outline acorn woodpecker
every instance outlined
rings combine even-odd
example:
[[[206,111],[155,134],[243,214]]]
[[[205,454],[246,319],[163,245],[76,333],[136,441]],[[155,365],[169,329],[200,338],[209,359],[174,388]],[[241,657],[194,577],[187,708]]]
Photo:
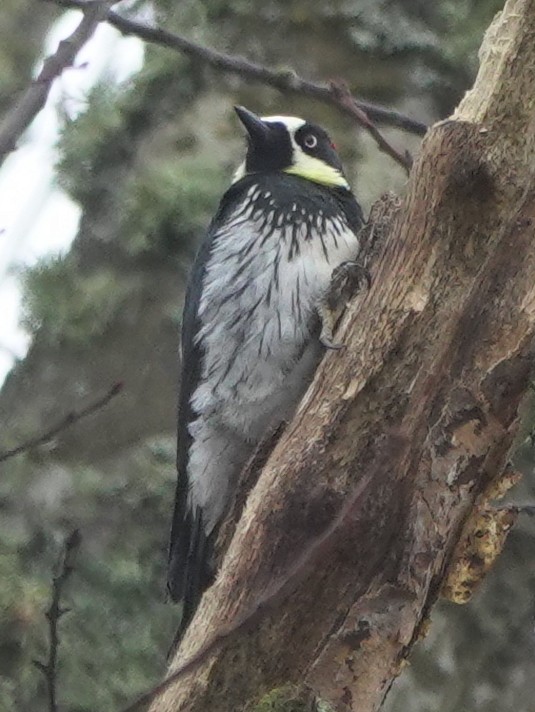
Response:
[[[181,631],[185,629],[203,593],[214,577],[213,549],[219,526],[231,503],[240,472],[264,434],[291,416],[311,381],[326,346],[332,346],[330,323],[322,323],[323,307],[333,271],[346,261],[355,259],[359,251],[358,233],[363,224],[363,213],[351,191],[332,141],[322,128],[299,118],[283,116],[259,117],[241,106],[235,109],[247,133],[247,153],[221,203],[198,252],[187,288],[182,325],[182,366],[177,457],[178,479],[169,553],[168,588],[172,599],[183,603]]]

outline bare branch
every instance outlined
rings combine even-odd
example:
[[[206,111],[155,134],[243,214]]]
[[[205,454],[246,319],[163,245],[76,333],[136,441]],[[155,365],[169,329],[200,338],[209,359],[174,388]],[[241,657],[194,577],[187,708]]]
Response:
[[[351,94],[346,84],[342,82],[331,82],[331,89],[333,96],[337,97],[339,107],[344,110],[361,126],[370,134],[378,146],[380,150],[387,154],[405,169],[408,175],[412,166],[413,161],[408,151],[403,154],[396,149],[381,133],[370,119],[367,113],[360,107]]]
[[[19,101],[6,116],[0,126],[0,167],[4,161],[7,155],[15,149],[17,142],[36,116],[44,107],[52,85],[65,69],[73,65],[76,55],[85,43],[90,39],[99,23],[105,19],[110,7],[116,0],[89,3],[82,8],[84,14],[80,23],[73,33],[66,39],[61,41],[56,52],[45,60],[42,70],[23,95]]]
[[[407,158],[391,147],[388,142],[379,132],[372,122],[401,129],[423,137],[428,127],[423,123],[390,109],[358,100],[347,91],[341,96],[339,84],[322,85],[300,78],[293,70],[275,70],[249,61],[241,57],[227,54],[197,44],[179,35],[160,28],[150,27],[138,22],[125,18],[110,9],[106,16],[107,22],[124,34],[136,36],[145,41],[178,51],[193,59],[198,60],[218,70],[237,75],[245,81],[256,81],[285,93],[291,93],[311,97],[323,103],[333,106],[370,132],[379,147],[407,169]],[[46,0],[62,7],[85,9],[93,0]]]
[[[75,529],[66,539],[58,567],[59,573],[53,576],[52,587],[52,596],[50,605],[46,613],[49,629],[49,642],[48,659],[46,664],[34,659],[33,664],[44,676],[46,680],[49,712],[57,712],[57,664],[59,644],[59,620],[69,610],[61,606],[61,601],[64,587],[73,571],[75,558],[81,542],[81,536],[79,530]]]
[[[58,434],[87,416],[103,408],[116,396],[123,390],[123,382],[117,382],[103,395],[82,409],[70,411],[61,421],[46,431],[33,437],[13,448],[0,452],[0,462],[3,462],[17,455],[49,442]]]

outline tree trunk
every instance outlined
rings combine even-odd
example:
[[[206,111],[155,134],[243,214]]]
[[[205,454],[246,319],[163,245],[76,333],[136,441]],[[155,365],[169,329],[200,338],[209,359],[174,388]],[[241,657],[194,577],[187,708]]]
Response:
[[[255,625],[243,626],[202,663],[201,667],[169,688],[152,705],[153,712],[190,711],[233,712],[277,685],[304,682],[338,710],[376,711],[422,628],[445,580],[451,557],[463,560],[462,533],[484,508],[497,533],[492,539],[495,554],[507,525],[482,499],[501,479],[518,422],[518,407],[529,385],[535,324],[535,105],[535,0],[510,0],[489,29],[481,51],[481,67],[474,88],[463,100],[451,120],[442,122],[429,131],[411,175],[406,202],[394,221],[376,269],[371,290],[352,301],[337,336],[348,348],[327,354],[297,414],[276,445],[248,499],[214,586],[207,592],[170,669],[174,669],[231,622],[251,615]],[[450,576],[448,590],[456,588]]]

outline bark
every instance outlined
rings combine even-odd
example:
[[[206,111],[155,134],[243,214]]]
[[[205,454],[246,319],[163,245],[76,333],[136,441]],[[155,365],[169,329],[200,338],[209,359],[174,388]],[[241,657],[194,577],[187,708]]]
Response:
[[[206,594],[170,670],[174,669],[232,622],[251,614],[254,625],[242,626],[190,673],[157,698],[152,712],[191,711],[231,712],[280,684],[304,682],[338,710],[376,711],[420,633],[444,582],[454,549],[456,559],[463,556],[462,534],[499,485],[517,427],[519,407],[529,384],[535,328],[535,104],[535,0],[509,0],[487,33],[481,52],[481,68],[472,91],[465,97],[452,118],[430,129],[410,178],[406,202],[395,219],[375,271],[371,290],[352,301],[337,336],[348,348],[326,356],[296,416],[275,447],[247,501],[214,586]]]

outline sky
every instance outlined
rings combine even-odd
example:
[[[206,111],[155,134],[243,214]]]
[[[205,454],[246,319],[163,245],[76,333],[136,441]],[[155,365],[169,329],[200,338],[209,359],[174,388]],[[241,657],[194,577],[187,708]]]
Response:
[[[66,70],[54,84],[45,107],[36,118],[19,143],[19,147],[5,161],[0,173],[0,385],[16,360],[24,357],[29,345],[29,335],[20,327],[22,297],[20,272],[23,267],[33,265],[44,256],[66,252],[75,236],[80,216],[79,207],[55,184],[54,169],[58,156],[55,146],[60,124],[58,116],[59,107],[72,118],[85,109],[87,92],[103,74],[117,83],[125,81],[140,68],[143,60],[143,45],[137,38],[123,38],[116,30],[102,22],[92,38],[79,53],[74,67]],[[81,12],[68,10],[54,25],[47,38],[43,56],[47,56],[55,51],[59,42],[70,34],[81,20]],[[38,73],[42,65],[42,58],[35,68],[34,76]]]

